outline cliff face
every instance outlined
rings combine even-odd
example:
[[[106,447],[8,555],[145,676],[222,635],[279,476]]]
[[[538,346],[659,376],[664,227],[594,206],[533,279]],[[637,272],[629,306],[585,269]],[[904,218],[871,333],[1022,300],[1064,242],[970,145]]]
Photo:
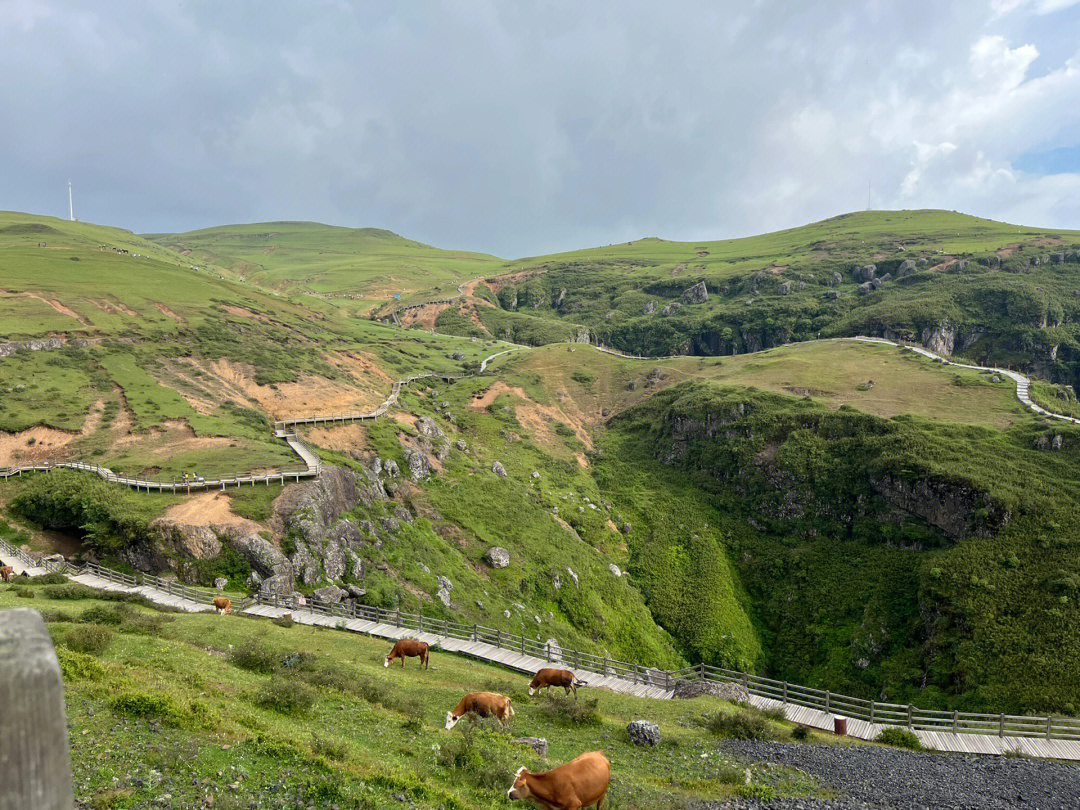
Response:
[[[692,408],[680,401],[664,411],[653,430],[653,453],[662,463],[689,471],[708,489],[729,491],[747,509],[750,522],[757,528],[792,529],[797,524],[812,535],[823,532],[843,534],[868,521],[920,529],[925,541],[958,540],[968,535],[984,536],[998,532],[1010,522],[1011,512],[973,482],[957,475],[943,475],[930,469],[889,422],[865,414],[837,412],[807,406],[776,412],[760,397],[720,397],[711,402],[695,399]]]

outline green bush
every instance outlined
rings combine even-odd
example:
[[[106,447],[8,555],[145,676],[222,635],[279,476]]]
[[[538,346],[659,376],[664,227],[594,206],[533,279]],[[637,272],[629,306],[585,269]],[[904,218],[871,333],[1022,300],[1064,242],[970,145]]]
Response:
[[[125,692],[113,698],[110,702],[111,709],[116,713],[142,718],[156,719],[168,725],[176,726],[181,725],[185,718],[186,714],[181,705],[170,696],[158,693],[132,692]]]
[[[439,765],[461,775],[469,783],[477,787],[490,790],[500,789],[505,790],[507,785],[511,784],[518,765],[515,755],[507,747],[501,733],[485,725],[468,723],[462,726],[460,735],[455,735],[440,744],[436,757]]]
[[[738,786],[735,790],[735,795],[741,798],[745,798],[769,801],[777,797],[775,789],[770,786],[758,783],[750,783]]]
[[[264,674],[273,672],[278,667],[279,658],[272,649],[257,638],[249,638],[230,652],[229,659],[233,664],[243,669]]]
[[[42,585],[47,585],[62,584],[68,581],[67,577],[63,574],[54,572],[44,574],[32,577],[26,579],[27,584]]]
[[[792,731],[792,739],[799,741],[806,741],[811,739],[812,735],[810,730],[808,727],[799,725]]]
[[[92,598],[98,595],[98,591],[83,585],[69,582],[69,583],[50,585],[42,589],[45,597],[50,599],[63,600],[71,600]]]
[[[35,598],[35,592],[32,588],[26,587],[18,587],[14,589],[16,597],[26,599],[31,599]]]
[[[924,750],[922,744],[916,735],[911,731],[905,728],[897,726],[892,726],[885,729],[875,738],[875,742],[916,751]]]
[[[113,626],[117,626],[132,613],[132,609],[128,604],[121,603],[112,605],[94,605],[84,610],[79,617],[79,621],[85,623],[93,623]]]
[[[62,645],[55,648],[63,677],[65,681],[88,680],[97,681],[102,679],[105,674],[105,667],[91,655],[75,651]]]
[[[122,618],[118,628],[119,632],[133,634],[151,636],[160,636],[165,624],[174,621],[173,617],[163,615],[133,611]]]
[[[720,736],[738,739],[765,740],[773,740],[778,739],[779,735],[770,723],[769,719],[765,713],[753,708],[739,710],[733,713],[719,712],[707,720],[706,727],[712,732]]]
[[[600,724],[601,718],[598,708],[598,698],[573,698],[564,694],[554,694],[551,690],[547,690],[539,704],[540,711],[548,718],[558,724],[565,726],[594,726]]]
[[[311,741],[311,750],[317,755],[341,762],[346,761],[348,757],[348,748],[345,743],[339,740],[329,739],[313,733]]]
[[[263,708],[274,710],[283,714],[292,715],[302,714],[311,709],[315,701],[315,692],[305,683],[295,679],[282,676],[273,676],[259,691],[255,699],[256,704]]]
[[[91,624],[73,626],[64,636],[63,643],[73,651],[97,656],[102,654],[108,647],[115,637],[115,633],[111,628],[101,625]]]

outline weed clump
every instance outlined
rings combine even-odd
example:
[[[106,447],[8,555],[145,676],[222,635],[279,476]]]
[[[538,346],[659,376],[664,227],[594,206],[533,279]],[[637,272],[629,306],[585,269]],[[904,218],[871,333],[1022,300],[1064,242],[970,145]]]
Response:
[[[305,683],[296,679],[279,676],[274,676],[258,693],[255,700],[256,704],[263,708],[270,709],[286,715],[294,715],[306,713],[315,704],[315,692]]]
[[[274,671],[278,664],[278,658],[272,649],[263,642],[255,638],[249,638],[230,652],[229,659],[234,665],[249,671],[266,674]]]
[[[75,651],[62,645],[55,648],[63,677],[66,682],[81,680],[99,681],[105,676],[105,668],[97,659],[90,655]]]
[[[92,598],[99,595],[98,591],[83,585],[76,583],[67,582],[62,584],[50,585],[43,588],[43,593],[46,598],[58,600],[72,600]]]
[[[562,726],[591,726],[600,725],[601,717],[598,707],[598,698],[587,699],[583,698],[577,699],[564,694],[551,694],[549,689],[549,693],[544,695],[539,705],[541,712],[552,721]]]
[[[48,585],[63,584],[69,581],[64,574],[56,572],[51,572],[44,574],[31,577],[26,579],[27,584],[38,585]]]
[[[20,587],[15,589],[15,594],[17,598],[31,599],[35,598],[35,593],[33,589],[28,587]]]
[[[875,742],[916,751],[923,751],[923,745],[917,736],[910,730],[898,726],[894,726],[885,729],[875,738]]]
[[[75,652],[96,656],[100,656],[105,651],[115,638],[115,632],[107,626],[96,624],[86,624],[73,627],[64,635],[63,644]]]
[[[475,786],[486,789],[502,788],[511,783],[517,767],[516,761],[507,747],[500,733],[479,723],[470,723],[462,726],[462,733],[440,744],[436,757],[438,764],[461,775],[468,782]]]
[[[776,740],[780,736],[770,724],[770,719],[764,712],[752,708],[748,708],[732,713],[719,712],[706,721],[706,726],[708,730],[720,736],[738,739],[763,740]]]
[[[801,742],[810,740],[812,736],[810,729],[805,726],[797,726],[792,733],[792,739]]]
[[[140,692],[125,692],[113,698],[110,702],[110,708],[116,713],[141,718],[155,719],[167,725],[176,726],[181,725],[185,717],[185,713],[181,705],[168,695]]]

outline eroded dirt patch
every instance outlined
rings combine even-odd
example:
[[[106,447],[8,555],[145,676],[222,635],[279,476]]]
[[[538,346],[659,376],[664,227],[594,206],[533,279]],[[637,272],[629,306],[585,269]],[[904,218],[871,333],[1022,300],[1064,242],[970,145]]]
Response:
[[[40,293],[29,291],[20,291],[18,292],[5,290],[0,292],[3,296],[18,297],[28,297],[38,301],[44,303],[60,314],[73,318],[84,326],[92,326],[87,320],[56,299],[50,299]]]
[[[232,501],[230,497],[222,492],[214,491],[192,495],[167,509],[160,519],[164,523],[179,525],[198,526],[237,530],[247,533],[254,533],[264,528],[260,524],[242,517],[234,513],[231,508]]]
[[[102,418],[103,402],[99,401],[92,406],[85,419],[82,428],[78,431],[68,431],[41,425],[34,426],[18,433],[0,432],[0,466],[18,465],[48,461],[66,460],[70,455],[68,446],[77,439],[87,436],[94,432],[100,424]]]
[[[340,452],[360,451],[368,449],[367,434],[367,428],[361,423],[348,424],[329,427],[318,427],[310,428],[305,434],[305,438],[317,446]]]
[[[593,447],[592,438],[585,428],[585,424],[572,400],[563,400],[560,405],[543,405],[536,402],[520,387],[512,387],[501,381],[498,381],[470,402],[470,407],[475,410],[486,410],[501,394],[509,394],[518,400],[514,407],[517,420],[525,430],[529,432],[537,443],[547,447],[564,447],[563,441],[554,432],[554,423],[560,423],[572,429],[576,437],[589,449]],[[574,453],[581,466],[587,466],[587,460],[583,453]],[[573,407],[569,410],[561,406],[568,403]]]

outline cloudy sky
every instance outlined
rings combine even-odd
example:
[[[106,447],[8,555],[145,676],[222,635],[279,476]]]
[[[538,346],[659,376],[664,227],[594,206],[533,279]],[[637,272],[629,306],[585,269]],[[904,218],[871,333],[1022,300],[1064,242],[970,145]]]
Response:
[[[66,215],[69,177],[80,218],[141,231],[176,231],[227,223],[295,219],[384,228],[433,244],[515,257],[652,235],[675,239],[717,238],[773,230],[867,207],[889,208],[944,207],[1021,223],[1080,228],[1080,0],[951,0],[947,2],[618,2],[258,2],[0,0],[0,208]]]

